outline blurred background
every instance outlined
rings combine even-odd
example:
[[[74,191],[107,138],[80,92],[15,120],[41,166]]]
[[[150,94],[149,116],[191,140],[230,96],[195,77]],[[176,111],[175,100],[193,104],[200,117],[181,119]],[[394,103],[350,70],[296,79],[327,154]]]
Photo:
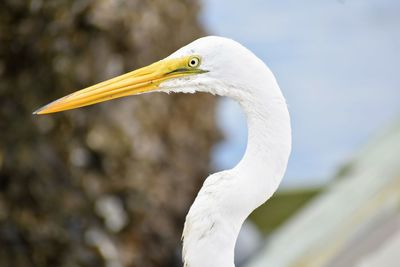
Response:
[[[82,0],[78,1],[4,0],[0,3],[0,266],[105,266],[109,267],[136,266],[180,266],[181,233],[185,215],[208,173],[232,167],[239,161],[245,149],[247,135],[245,118],[238,105],[232,101],[203,94],[189,95],[152,94],[117,100],[87,108],[46,116],[31,116],[32,111],[43,104],[76,90],[158,60],[198,37],[213,34],[233,38],[257,54],[274,72],[287,100],[292,117],[293,149],[287,172],[279,191],[265,204],[254,212],[244,226],[237,243],[236,266],[398,266],[400,243],[400,79],[398,73],[400,58],[400,4],[394,0],[333,0],[329,2],[209,0],[148,0]]]

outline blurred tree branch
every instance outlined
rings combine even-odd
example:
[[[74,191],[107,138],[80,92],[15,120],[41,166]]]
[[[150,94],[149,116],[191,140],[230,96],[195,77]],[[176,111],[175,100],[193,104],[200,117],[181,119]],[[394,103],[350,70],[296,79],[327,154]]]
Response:
[[[206,95],[148,95],[114,101],[93,107],[47,116],[32,116],[31,112],[39,106],[75,90],[157,60],[203,34],[197,19],[199,8],[197,1],[171,1],[153,0],[149,1],[87,0],[75,1],[3,0],[0,6],[0,266],[170,266],[179,261],[177,255],[184,216],[203,178],[207,175],[210,150],[218,135],[215,130],[214,113],[215,99]]]

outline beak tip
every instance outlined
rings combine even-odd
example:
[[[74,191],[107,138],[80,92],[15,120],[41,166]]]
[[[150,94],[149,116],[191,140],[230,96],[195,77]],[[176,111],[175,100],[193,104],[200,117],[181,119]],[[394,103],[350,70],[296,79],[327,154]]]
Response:
[[[39,108],[32,112],[33,115],[39,115],[44,114],[43,111],[46,107],[46,106]]]

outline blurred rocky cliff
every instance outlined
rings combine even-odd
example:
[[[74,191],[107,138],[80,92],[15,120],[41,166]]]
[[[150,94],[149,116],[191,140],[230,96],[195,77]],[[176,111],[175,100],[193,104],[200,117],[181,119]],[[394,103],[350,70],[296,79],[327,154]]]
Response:
[[[207,95],[172,95],[156,94],[132,97],[77,110],[46,116],[32,116],[32,111],[43,104],[76,90],[160,59],[203,34],[198,22],[199,3],[191,0],[126,0],[82,0],[78,1],[2,0],[0,4],[0,267],[49,266],[142,266],[179,266],[180,236],[185,215],[199,187],[208,173],[211,147],[218,137],[214,119],[215,99]]]

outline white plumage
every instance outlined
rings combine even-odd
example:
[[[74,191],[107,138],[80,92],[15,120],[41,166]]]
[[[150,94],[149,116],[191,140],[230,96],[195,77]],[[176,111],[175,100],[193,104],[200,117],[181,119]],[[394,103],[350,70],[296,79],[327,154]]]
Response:
[[[232,98],[240,104],[247,116],[248,132],[248,142],[245,154],[237,166],[232,169],[211,175],[205,181],[187,215],[183,235],[183,258],[186,267],[234,267],[234,247],[241,226],[250,213],[268,199],[276,190],[284,174],[291,148],[291,136],[290,119],[285,100],[273,75],[266,65],[251,52],[235,41],[226,38],[210,36],[199,39],[180,49],[165,59],[148,66],[87,88],[55,101],[36,111],[35,114],[46,114],[93,104],[119,97],[150,92],[179,92],[183,93],[206,92]]]
[[[181,79],[171,80],[161,85],[160,91],[167,90],[178,92],[191,92],[200,91],[229,97],[240,103],[247,117],[248,131],[248,142],[246,152],[239,164],[233,169],[213,174],[206,179],[187,216],[183,233],[183,259],[186,267],[234,267],[234,249],[237,236],[244,221],[252,211],[265,202],[276,190],[284,174],[291,148],[291,136],[290,119],[285,100],[273,75],[266,65],[251,52],[233,40],[219,37],[206,37],[195,41],[174,53],[170,57],[179,57],[183,55],[194,54],[202,55],[202,68],[210,71],[202,75],[186,77]]]

